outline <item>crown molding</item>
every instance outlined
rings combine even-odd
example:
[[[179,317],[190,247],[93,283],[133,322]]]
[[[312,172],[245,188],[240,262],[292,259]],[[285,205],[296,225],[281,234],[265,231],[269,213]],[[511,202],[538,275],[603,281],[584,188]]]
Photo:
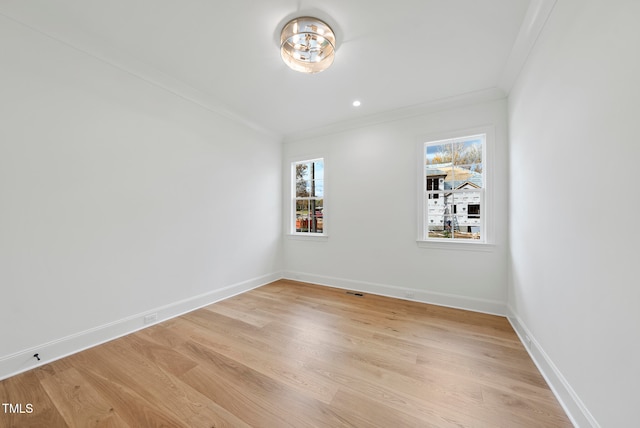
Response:
[[[508,95],[522,70],[555,6],[557,0],[531,0],[518,35],[510,53],[508,60],[499,82],[499,87]]]
[[[308,130],[287,134],[284,137],[284,143],[289,143],[318,137],[382,123],[395,121],[440,111],[448,110],[480,103],[495,101],[507,98],[505,93],[501,88],[494,87],[482,90],[470,92],[451,97],[431,101],[401,108],[381,112],[357,118],[337,122]]]
[[[121,52],[99,44],[87,38],[71,41],[69,36],[62,33],[54,33],[40,29],[0,11],[0,16],[18,25],[85,55],[130,75],[198,106],[217,115],[225,118],[272,138],[281,139],[282,135],[270,129],[264,127],[243,117],[219,102],[211,95],[195,88],[143,62]]]

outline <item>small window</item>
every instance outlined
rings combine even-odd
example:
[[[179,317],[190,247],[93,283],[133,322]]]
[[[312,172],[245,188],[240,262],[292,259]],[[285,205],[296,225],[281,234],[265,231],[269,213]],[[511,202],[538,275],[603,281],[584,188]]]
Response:
[[[292,220],[291,229],[293,234],[319,235],[324,234],[325,229],[324,192],[324,185],[325,181],[324,172],[324,160],[323,158],[309,160],[292,162],[293,189],[292,187]]]
[[[485,159],[486,147],[486,133],[456,138],[427,142],[422,146],[423,170],[422,214],[420,240],[427,241],[447,241],[451,240],[464,241],[486,242],[485,220],[486,210],[481,207],[484,205],[486,165]]]
[[[438,190],[439,188],[439,178],[433,178],[427,177],[427,190]],[[436,193],[434,194],[429,194],[429,198],[432,199],[438,199],[440,194]]]
[[[480,205],[478,204],[472,204],[468,205],[468,218],[472,218],[479,219],[480,217]]]

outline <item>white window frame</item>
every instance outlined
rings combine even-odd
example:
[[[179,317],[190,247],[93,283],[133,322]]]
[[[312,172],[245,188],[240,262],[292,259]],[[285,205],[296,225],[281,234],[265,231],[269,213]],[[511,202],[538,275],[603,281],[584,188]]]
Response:
[[[495,140],[495,131],[493,126],[485,126],[477,128],[467,129],[423,136],[418,139],[417,149],[418,153],[417,172],[417,245],[423,248],[471,250],[484,251],[493,251],[493,182],[492,177],[493,155]],[[483,188],[480,193],[481,217],[481,240],[445,238],[428,238],[427,225],[428,195],[426,191],[426,149],[427,145],[442,143],[458,140],[463,140],[480,135],[484,135],[483,160]]]
[[[290,196],[289,219],[287,229],[289,238],[302,239],[318,239],[322,240],[327,239],[327,220],[328,214],[327,205],[327,160],[326,156],[319,155],[296,158],[290,160]],[[296,164],[315,162],[320,160],[323,162],[323,196],[322,223],[322,232],[317,233],[309,232],[300,232],[296,231],[296,200],[298,199],[296,193]]]

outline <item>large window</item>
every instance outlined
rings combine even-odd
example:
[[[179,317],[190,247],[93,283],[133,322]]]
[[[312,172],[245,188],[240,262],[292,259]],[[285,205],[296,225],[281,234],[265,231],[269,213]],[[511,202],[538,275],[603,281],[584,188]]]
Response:
[[[293,186],[292,193],[292,222],[291,229],[294,234],[324,234],[325,230],[324,205],[324,158],[293,162],[292,167]]]
[[[456,138],[427,142],[422,147],[423,162],[422,187],[422,209],[421,240],[430,241],[461,241],[486,242],[486,209],[485,204],[486,170],[486,134],[480,134]]]

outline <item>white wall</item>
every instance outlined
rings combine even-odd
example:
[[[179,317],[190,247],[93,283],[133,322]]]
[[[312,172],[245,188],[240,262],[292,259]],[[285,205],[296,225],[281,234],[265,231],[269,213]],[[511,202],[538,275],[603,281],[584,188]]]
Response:
[[[105,340],[128,329],[141,327],[141,314],[159,310],[159,318],[177,311],[278,278],[281,270],[281,140],[249,129],[123,71],[12,22],[0,16],[0,50],[3,56],[0,71],[0,342],[0,378],[31,367],[36,362],[27,352],[40,351],[44,361],[93,343],[90,337],[78,341],[77,335],[95,335],[94,340]],[[90,329],[108,329],[123,321],[126,326],[101,333]],[[68,347],[57,343],[69,339]]]
[[[284,165],[299,157],[326,156],[326,223],[329,239],[312,241],[286,237],[284,244],[285,275],[291,278],[401,297],[411,293],[414,299],[490,312],[504,312],[506,300],[506,219],[507,205],[506,100],[499,100],[429,112],[389,121],[382,118],[376,123],[343,130],[329,130],[323,135],[287,141],[283,151]],[[495,246],[488,251],[447,250],[419,248],[416,243],[417,233],[417,192],[418,144],[433,135],[486,125],[494,126],[496,136],[493,177],[494,185]],[[290,174],[286,171],[283,177],[284,192],[289,192]],[[285,214],[289,209],[289,201],[286,197],[283,208]]]
[[[534,353],[579,426],[629,427],[638,425],[638,383],[640,379],[640,290],[637,270],[640,229],[629,221],[640,209],[637,188],[639,155],[638,126],[640,95],[640,32],[637,21],[640,16],[640,1],[559,0],[529,60],[509,98],[510,139],[510,308],[517,327],[532,336]]]

